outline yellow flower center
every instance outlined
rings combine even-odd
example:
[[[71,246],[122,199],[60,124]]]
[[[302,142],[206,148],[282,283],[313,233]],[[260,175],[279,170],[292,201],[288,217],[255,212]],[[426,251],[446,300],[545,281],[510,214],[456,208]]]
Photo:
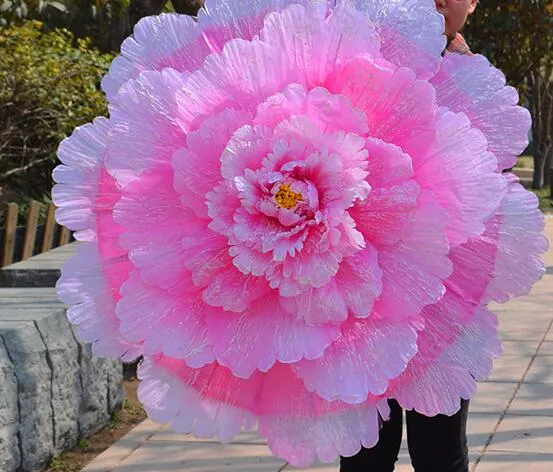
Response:
[[[288,209],[294,208],[297,204],[298,201],[302,201],[303,197],[301,193],[295,193],[292,189],[290,185],[286,184],[282,184],[279,189],[275,196],[277,202],[280,207]]]

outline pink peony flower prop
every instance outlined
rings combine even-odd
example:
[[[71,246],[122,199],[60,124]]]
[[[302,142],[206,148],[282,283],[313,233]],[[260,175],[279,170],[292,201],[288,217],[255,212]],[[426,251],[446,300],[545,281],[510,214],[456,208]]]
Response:
[[[60,299],[71,305],[67,315],[98,354],[133,359],[142,354],[140,396],[150,416],[181,431],[228,441],[242,429],[257,426],[274,453],[299,466],[354,453],[377,442],[381,418],[387,419],[389,397],[428,415],[453,414],[491,370],[493,359],[500,354],[497,319],[485,306],[526,293],[545,271],[539,256],[547,249],[536,199],[505,173],[526,145],[530,119],[501,73],[481,57],[443,56],[443,21],[431,0],[233,0],[207,3],[197,18],[168,14],[142,19],[102,83],[110,102],[110,116],[77,129],[60,147],[53,194],[59,222],[71,228],[83,243],[64,269],[58,285]]]

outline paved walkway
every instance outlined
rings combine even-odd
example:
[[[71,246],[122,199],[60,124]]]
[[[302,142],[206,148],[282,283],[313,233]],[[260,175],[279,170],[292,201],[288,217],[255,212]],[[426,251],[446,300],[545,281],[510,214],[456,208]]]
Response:
[[[553,472],[553,247],[547,255],[547,274],[528,296],[516,300],[505,306],[492,307],[500,314],[505,353],[496,363],[491,380],[480,384],[478,395],[472,403],[469,424],[469,442],[473,472]],[[147,420],[138,426],[125,437],[85,467],[84,472],[148,472],[171,471],[210,472],[289,472],[296,469],[273,457],[263,442],[253,434],[244,434],[231,444],[223,445],[173,433]],[[412,472],[405,446],[401,454],[398,472]],[[306,470],[314,472],[337,472],[337,465],[319,464]],[[547,218],[548,238],[553,242],[553,218]]]

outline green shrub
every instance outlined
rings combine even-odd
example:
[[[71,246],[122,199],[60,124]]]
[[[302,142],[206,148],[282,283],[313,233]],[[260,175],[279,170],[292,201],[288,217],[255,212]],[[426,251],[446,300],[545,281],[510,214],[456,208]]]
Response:
[[[18,224],[21,225],[25,224],[33,199],[26,197],[20,197],[16,199],[9,199],[11,202],[18,203]],[[50,197],[46,196],[44,199],[39,201],[40,205],[38,224],[40,225],[45,223],[47,216],[48,207],[52,203]],[[0,233],[5,226],[6,215],[8,206],[6,205],[10,202],[0,203]]]
[[[51,191],[50,173],[56,162],[55,154],[60,141],[72,132],[75,127],[90,121],[96,116],[106,114],[106,102],[99,86],[102,77],[108,69],[112,56],[103,54],[92,48],[88,40],[79,40],[76,47],[73,46],[73,36],[66,30],[43,31],[42,24],[35,21],[29,21],[20,26],[0,27],[0,118],[0,193],[13,200],[15,195],[40,199]]]

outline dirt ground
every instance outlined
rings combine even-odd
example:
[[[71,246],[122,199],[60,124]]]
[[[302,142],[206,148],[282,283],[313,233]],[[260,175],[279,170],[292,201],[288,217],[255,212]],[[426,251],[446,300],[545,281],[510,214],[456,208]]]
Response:
[[[122,410],[114,414],[109,424],[97,433],[88,438],[81,438],[77,447],[72,450],[66,452],[54,460],[46,470],[46,472],[76,472],[81,470],[88,463],[122,437],[136,425],[147,417],[137,397],[138,380],[124,380],[124,385],[126,393],[126,398]]]

